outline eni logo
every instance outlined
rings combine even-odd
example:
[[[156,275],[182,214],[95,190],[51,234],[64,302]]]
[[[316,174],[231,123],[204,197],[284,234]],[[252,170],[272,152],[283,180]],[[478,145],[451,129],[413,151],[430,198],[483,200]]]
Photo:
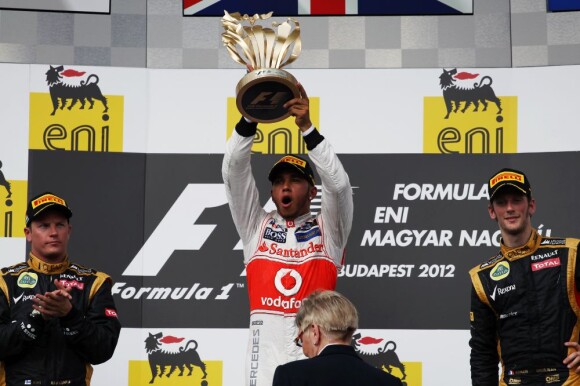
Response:
[[[123,146],[124,96],[120,95],[103,94],[101,90],[102,83],[99,75],[61,66],[49,66],[45,76],[48,92],[30,92],[29,138],[29,148],[36,150],[57,150],[103,152],[123,152]],[[113,83],[111,79],[105,79],[109,85]]]
[[[490,278],[495,281],[498,281],[505,278],[509,275],[510,271],[509,263],[505,261],[503,261],[499,263],[491,270],[490,274]]]
[[[491,76],[454,69],[449,70],[443,69],[439,76],[439,85],[442,96],[424,96],[424,127],[423,148],[425,153],[447,154],[458,153],[472,154],[479,153],[485,154],[492,153],[517,153],[517,96],[509,95],[496,96],[495,85]]]

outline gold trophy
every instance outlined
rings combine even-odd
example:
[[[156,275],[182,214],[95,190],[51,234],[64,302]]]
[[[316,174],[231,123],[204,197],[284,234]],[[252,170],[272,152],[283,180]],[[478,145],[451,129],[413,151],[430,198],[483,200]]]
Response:
[[[301,52],[301,44],[299,23],[290,17],[283,23],[272,22],[272,26],[277,30],[265,28],[255,22],[269,19],[273,13],[249,16],[226,12],[221,21],[225,31],[222,35],[222,40],[232,58],[237,62],[245,66],[249,71],[238,83],[236,89],[236,101],[238,109],[244,116],[257,122],[267,123],[281,121],[291,114],[282,106],[288,101],[299,96],[299,92],[296,86],[297,80],[288,72],[281,68],[295,61]]]

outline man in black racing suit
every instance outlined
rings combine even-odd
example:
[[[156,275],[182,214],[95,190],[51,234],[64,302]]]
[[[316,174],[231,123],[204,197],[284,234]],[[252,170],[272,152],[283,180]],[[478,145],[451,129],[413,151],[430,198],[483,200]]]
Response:
[[[111,358],[115,349],[121,328],[111,293],[111,278],[105,274],[70,262],[66,251],[71,229],[69,218],[73,215],[65,200],[51,193],[45,193],[32,199],[28,205],[25,232],[26,238],[31,244],[31,251],[28,261],[2,269],[0,279],[0,385],[54,385],[89,386],[92,373],[92,364],[102,363]]]
[[[488,210],[491,218],[497,221],[501,232],[501,250],[498,254],[470,271],[472,285],[470,318],[471,322],[471,378],[474,386],[539,385],[565,386],[580,385],[580,348],[579,343],[580,323],[579,292],[580,272],[577,262],[578,239],[543,237],[531,226],[531,218],[536,208],[529,182],[524,173],[513,169],[502,169],[491,178],[488,185],[490,201]],[[498,381],[498,363],[501,359],[502,371]]]

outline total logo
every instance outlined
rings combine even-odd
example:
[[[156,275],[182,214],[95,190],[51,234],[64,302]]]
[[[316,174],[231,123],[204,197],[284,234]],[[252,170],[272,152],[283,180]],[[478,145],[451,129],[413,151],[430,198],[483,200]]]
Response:
[[[532,271],[539,271],[544,269],[551,268],[559,267],[561,264],[560,257],[555,257],[557,258],[553,258],[531,264],[531,267]]]
[[[79,290],[83,290],[84,288],[84,283],[74,280],[59,280],[59,283],[65,287],[66,288],[78,288]]]

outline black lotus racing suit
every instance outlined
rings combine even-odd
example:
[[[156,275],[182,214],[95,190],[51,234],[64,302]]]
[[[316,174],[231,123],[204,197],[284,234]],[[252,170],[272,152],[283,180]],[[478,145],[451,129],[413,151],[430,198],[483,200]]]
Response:
[[[521,385],[580,385],[580,376],[567,368],[563,361],[571,350],[564,346],[564,342],[571,341],[578,342],[580,329],[579,286],[580,273],[576,263],[579,240],[567,238],[544,238],[534,230],[529,240],[523,247],[509,248],[502,244],[500,253],[486,262],[470,270],[472,284],[471,307],[471,362],[471,378],[474,386]],[[502,373],[498,382],[498,363],[501,359]]]
[[[92,373],[92,364],[102,363],[111,358],[115,349],[121,328],[111,292],[111,279],[106,274],[65,261],[58,264],[47,264],[31,254],[28,261],[2,269],[0,279],[0,385],[33,385],[37,386],[52,385],[89,386]],[[34,295],[56,290],[55,278],[67,287],[71,287],[72,309],[66,317],[49,319],[45,321],[41,315],[31,316]]]

